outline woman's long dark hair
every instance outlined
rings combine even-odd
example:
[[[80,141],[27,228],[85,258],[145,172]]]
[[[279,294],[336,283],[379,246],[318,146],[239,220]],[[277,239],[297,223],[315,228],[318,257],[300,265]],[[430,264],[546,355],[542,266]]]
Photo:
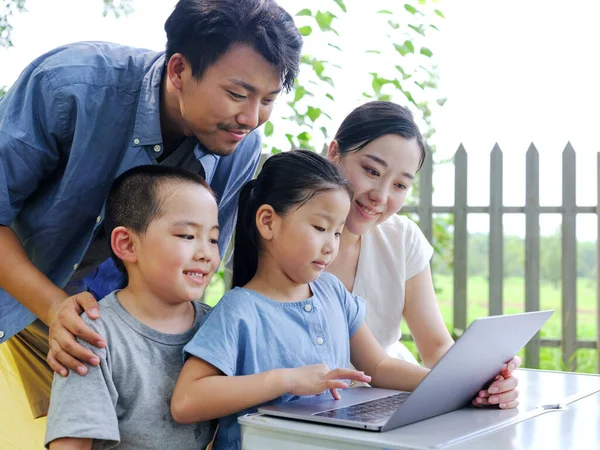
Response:
[[[327,191],[343,189],[352,197],[352,187],[339,171],[336,166],[317,154],[306,150],[294,150],[277,154],[268,158],[256,180],[246,183],[240,191],[233,260],[233,287],[246,285],[257,272],[260,246],[259,235],[256,225],[256,214],[259,207],[265,204],[270,205],[278,215],[283,216],[294,206],[299,207],[316,195]]]
[[[395,103],[386,101],[371,101],[356,108],[346,117],[340,126],[334,138],[337,143],[341,154],[360,150],[379,137],[390,134],[395,134],[408,139],[416,139],[421,151],[421,156],[417,171],[421,168],[425,159],[426,152],[422,136],[415,122],[411,112],[407,109]]]

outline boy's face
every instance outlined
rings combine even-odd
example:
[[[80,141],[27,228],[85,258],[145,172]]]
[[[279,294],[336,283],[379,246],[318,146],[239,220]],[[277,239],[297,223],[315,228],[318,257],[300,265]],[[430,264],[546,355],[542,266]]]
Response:
[[[179,112],[181,116],[180,125],[184,134],[188,136],[194,135],[208,150],[220,155],[227,155],[232,153],[243,138],[253,130],[266,122],[270,117],[275,99],[282,88],[279,70],[251,47],[243,44],[233,44],[225,54],[207,68],[200,79],[193,78],[190,64],[183,60],[177,82],[178,87]]]
[[[151,295],[168,303],[176,303],[200,299],[220,264],[218,242],[219,234],[217,205],[213,196],[202,186],[189,182],[169,183],[161,186],[158,193],[165,212],[162,217],[152,221],[143,235],[133,235],[136,260],[135,264],[127,264],[129,279],[129,286],[139,291],[140,294]]]

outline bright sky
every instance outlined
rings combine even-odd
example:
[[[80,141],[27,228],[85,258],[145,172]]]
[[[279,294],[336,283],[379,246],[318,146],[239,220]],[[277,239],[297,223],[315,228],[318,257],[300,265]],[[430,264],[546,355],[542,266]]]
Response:
[[[433,51],[440,74],[440,95],[449,99],[434,115],[435,139],[438,149],[437,159],[449,157],[463,143],[469,155],[469,204],[484,205],[489,202],[489,192],[484,186],[489,183],[489,152],[497,141],[505,154],[504,198],[507,205],[522,205],[524,201],[524,154],[532,141],[540,151],[541,173],[541,200],[543,205],[559,205],[561,201],[561,152],[570,140],[577,153],[577,200],[580,205],[596,205],[596,152],[600,151],[597,135],[600,122],[600,68],[598,55],[600,2],[593,0],[441,0],[437,5],[447,19],[436,22],[440,29],[427,44]],[[102,0],[26,0],[28,12],[14,16],[13,49],[0,49],[0,86],[12,84],[22,69],[37,56],[59,45],[79,40],[102,40],[161,50],[165,41],[163,25],[176,0],[133,0],[134,14],[118,19],[102,18]],[[333,121],[332,132],[345,114],[361,101],[361,92],[368,88],[368,72],[373,69],[366,62],[365,49],[378,47],[380,43],[372,11],[384,8],[389,1],[346,0],[348,12],[338,26],[344,51],[341,63],[344,77],[336,78],[336,107],[329,112]],[[434,180],[435,204],[451,204],[453,200],[453,179],[451,166],[438,167]],[[578,216],[578,238],[588,240],[596,240],[596,217]],[[505,233],[524,234],[524,217],[505,217]],[[468,221],[471,231],[487,231],[487,218],[475,216]],[[315,10],[326,5],[333,11],[336,7],[332,1],[304,0],[302,5]],[[542,233],[550,233],[560,225],[560,217],[553,217],[542,221]],[[293,13],[299,8],[297,0],[281,0],[280,4]]]

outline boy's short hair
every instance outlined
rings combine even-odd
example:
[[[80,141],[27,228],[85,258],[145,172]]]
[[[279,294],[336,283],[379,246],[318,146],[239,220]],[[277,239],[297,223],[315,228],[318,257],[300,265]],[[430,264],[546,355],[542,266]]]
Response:
[[[299,62],[302,45],[302,38],[291,16],[273,0],[179,0],[165,24],[167,38],[165,65],[175,53],[181,53],[191,65],[193,77],[200,79],[208,67],[215,63],[235,43],[247,44],[252,47],[270,63],[276,66],[280,73],[283,87],[287,92],[291,89],[299,70]]]
[[[114,180],[108,194],[105,210],[105,228],[112,257],[119,269],[126,275],[124,264],[114,253],[110,242],[112,231],[117,227],[122,226],[127,228],[139,235],[143,235],[151,222],[163,216],[165,212],[165,198],[159,198],[159,191],[161,186],[188,183],[196,184],[202,186],[214,197],[214,193],[203,177],[184,168],[160,165],[145,165],[136,167],[126,171]]]

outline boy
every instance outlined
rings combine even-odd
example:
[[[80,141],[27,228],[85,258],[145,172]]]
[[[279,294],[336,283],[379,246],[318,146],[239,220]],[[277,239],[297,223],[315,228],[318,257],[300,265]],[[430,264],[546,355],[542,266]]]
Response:
[[[91,320],[83,313],[82,317],[87,325],[106,338],[106,348],[98,349],[80,340],[82,344],[94,350],[100,360],[99,366],[89,366],[87,376],[81,376],[74,372],[67,377],[54,376],[45,443],[51,450],[104,448],[135,449],[178,449],[205,448],[214,434],[214,422],[181,425],[174,422],[170,412],[170,400],[175,383],[183,364],[182,349],[195,333],[208,310],[207,306],[195,301],[201,297],[220,263],[218,244],[219,233],[217,204],[214,195],[202,177],[185,169],[158,165],[137,167],[126,172],[116,179],[109,193],[106,208],[106,230],[109,237],[112,256],[127,276],[127,287],[109,294],[100,304],[101,314],[99,319]]]

